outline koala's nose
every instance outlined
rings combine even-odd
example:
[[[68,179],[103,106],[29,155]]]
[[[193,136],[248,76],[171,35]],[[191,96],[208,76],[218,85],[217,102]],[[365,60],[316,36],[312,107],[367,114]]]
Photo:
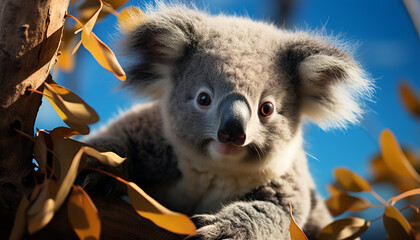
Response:
[[[221,143],[232,143],[236,145],[244,145],[246,138],[246,126],[249,120],[250,116],[250,110],[249,106],[243,96],[235,95],[228,98],[221,102],[219,114],[220,114],[220,122],[218,131],[217,135],[218,139]]]

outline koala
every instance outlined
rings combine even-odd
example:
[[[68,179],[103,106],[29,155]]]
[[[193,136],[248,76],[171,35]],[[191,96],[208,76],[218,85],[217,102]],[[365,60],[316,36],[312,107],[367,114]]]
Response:
[[[149,12],[147,20],[129,33],[123,44],[134,60],[128,71],[126,85],[151,101],[137,105],[85,140],[89,143],[125,156],[127,160],[119,169],[127,179],[136,183],[155,199],[170,209],[190,215],[197,226],[197,234],[192,239],[260,239],[267,240],[290,239],[289,230],[290,221],[289,202],[293,207],[293,217],[310,239],[316,238],[320,230],[333,220],[318,192],[309,171],[303,144],[302,126],[308,118],[323,128],[344,127],[350,123],[356,123],[362,113],[362,102],[371,92],[372,82],[350,53],[327,38],[310,32],[291,31],[280,29],[271,24],[246,18],[221,15],[214,16],[183,6],[166,6],[157,7]],[[98,176],[85,178],[85,186],[99,184]],[[92,160],[89,164],[94,166],[98,164]]]

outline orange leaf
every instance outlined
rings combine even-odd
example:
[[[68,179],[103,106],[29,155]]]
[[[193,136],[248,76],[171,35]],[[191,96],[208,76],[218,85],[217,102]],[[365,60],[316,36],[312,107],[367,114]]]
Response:
[[[69,90],[59,85],[55,84],[49,84],[44,82],[45,87],[44,90],[44,97],[46,97],[53,106],[56,111],[62,120],[73,129],[79,133],[84,135],[89,133],[89,127],[86,125],[99,121],[99,117],[93,108],[92,108],[87,104],[79,97],[75,94]]]
[[[74,230],[80,239],[99,239],[101,231],[101,223],[99,218],[97,209],[92,201],[85,191],[79,186],[74,186],[71,195],[70,194],[67,210],[69,219],[72,225]]]
[[[370,203],[364,199],[356,197],[350,195],[345,192],[340,193],[332,196],[328,199],[326,200],[326,204],[329,210],[333,216],[337,216],[349,210],[352,211],[360,211],[365,210],[365,209],[370,207]]]
[[[337,168],[334,172],[335,177],[337,181],[344,189],[348,191],[357,192],[370,191],[371,189],[371,185],[364,179],[358,175],[349,170],[345,168]]]
[[[319,235],[318,240],[334,240],[355,239],[368,229],[370,225],[370,222],[366,222],[364,219],[355,217],[348,217],[350,218],[341,219],[333,222],[328,225],[322,229]]]
[[[386,230],[390,239],[393,240],[415,240],[414,234],[409,223],[408,222],[404,217],[395,207],[391,206],[385,208],[385,211],[383,217],[383,222]]]
[[[72,129],[65,127],[57,127],[50,131],[46,131],[52,136],[50,137],[54,140],[52,141],[55,142],[59,139],[64,138],[69,138],[75,135],[78,135],[79,133],[73,129]]]
[[[128,33],[130,32],[140,25],[146,21],[147,17],[139,8],[132,6],[126,8],[122,10],[118,17],[118,22],[120,29],[121,33]]]
[[[100,65],[109,71],[113,72],[116,76],[118,78],[122,81],[126,80],[126,76],[124,70],[123,70],[111,49],[98,38],[93,32],[87,33],[86,27],[83,27],[82,36],[81,38],[83,46],[90,52]]]
[[[184,215],[170,210],[166,208],[160,204],[155,200],[148,195],[134,183],[128,181],[127,186],[127,190],[129,198],[133,207],[139,215],[150,220],[158,226],[163,228],[167,230],[178,234],[189,235],[195,234],[196,227],[188,217]]]
[[[116,154],[112,152],[102,152],[90,147],[87,147],[86,145],[84,152],[86,154],[98,160],[102,163],[111,166],[116,167],[126,160],[126,158],[122,158]]]
[[[79,164],[82,158],[83,153],[85,149],[85,147],[80,148],[76,153],[73,148],[72,143],[69,139],[60,139],[55,145],[54,152],[55,158],[59,158],[57,162],[63,163],[59,166],[61,171],[59,180],[60,186],[55,197],[56,204],[55,211],[58,210],[68,195],[69,192],[75,181],[78,171]]]
[[[292,212],[292,207],[291,203],[289,203],[290,211],[290,234],[291,240],[308,240],[308,239],[304,233],[301,229],[297,224],[294,219]]]
[[[400,86],[399,91],[400,89],[400,96],[404,104],[404,105],[414,116],[419,117],[420,117],[420,102],[417,96],[410,88],[406,83],[401,83]]]
[[[408,178],[410,178],[420,183],[420,176],[412,166],[407,159],[394,136],[390,130],[386,129],[381,133],[380,138],[380,143],[382,155],[385,163],[390,170],[396,174]]]
[[[53,199],[53,193],[50,191],[56,186],[53,180],[49,179],[45,179],[42,185],[42,189],[38,195],[31,204],[27,211],[27,226],[28,232],[32,234],[38,231],[47,225],[52,219],[54,215],[55,211],[54,212],[55,203]]]
[[[65,72],[71,72],[74,68],[74,58],[72,55],[72,54],[69,49],[63,49],[62,51],[61,49],[61,53],[57,58],[57,64],[60,69]]]

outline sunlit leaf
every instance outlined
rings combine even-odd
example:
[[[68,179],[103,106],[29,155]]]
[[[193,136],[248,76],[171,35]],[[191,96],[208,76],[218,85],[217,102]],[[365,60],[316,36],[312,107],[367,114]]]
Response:
[[[133,207],[139,215],[150,220],[158,226],[163,228],[174,233],[188,235],[195,234],[196,227],[188,217],[182,214],[171,211],[160,204],[155,200],[148,195],[134,183],[130,182],[127,185],[127,190],[129,198]]]
[[[76,233],[80,239],[99,239],[101,231],[101,223],[99,218],[97,209],[90,198],[84,190],[79,186],[74,186],[71,194],[69,198],[67,210],[69,219]]]
[[[342,191],[339,190],[336,186],[332,185],[328,185],[327,187],[331,195],[337,195],[341,193]]]
[[[405,107],[415,116],[419,118],[420,116],[420,101],[418,97],[409,86],[405,83],[401,83],[400,86],[399,91],[400,89],[400,96],[403,102]]]
[[[84,147],[80,148],[80,150],[74,155],[73,151],[68,149],[67,146],[69,145],[67,139],[63,139],[56,142],[55,149],[54,148],[55,157],[66,162],[68,162],[70,158],[71,164],[67,169],[62,166],[61,170],[63,174],[63,172],[67,172],[62,180],[55,199],[56,202],[55,211],[58,210],[66,198],[70,190],[73,185],[78,172],[77,171],[84,151]],[[65,161],[64,158],[68,158]]]
[[[326,200],[326,204],[329,210],[333,216],[337,216],[349,210],[350,211],[361,211],[366,209],[370,207],[370,203],[366,200],[362,198],[351,196],[345,192],[341,192],[341,193],[333,195],[328,199]]]
[[[410,196],[416,195],[420,195],[420,188],[416,188],[418,189],[413,189],[405,192],[397,196],[391,198],[391,205],[393,205],[398,201],[404,198],[406,198]]]
[[[147,17],[139,8],[132,6],[126,8],[121,11],[118,17],[118,21],[121,33],[126,33],[130,32],[140,25],[144,23],[146,21]]]
[[[56,111],[62,120],[73,129],[82,134],[89,134],[89,128],[86,124],[96,123],[99,119],[99,117],[93,108],[88,105],[79,97],[73,93],[69,90],[63,87],[56,84],[49,84],[44,82],[45,87],[44,90],[44,97],[46,97],[53,106]]]
[[[322,229],[318,238],[320,240],[335,240],[354,239],[358,237],[369,228],[371,222],[367,222],[364,219],[355,217],[348,217],[350,218],[341,219],[333,222],[328,225]]]
[[[370,191],[371,189],[371,185],[364,179],[357,174],[345,168],[336,168],[334,172],[335,177],[337,181],[344,189],[348,191],[357,192]]]
[[[385,208],[385,211],[383,217],[383,222],[386,230],[390,239],[393,240],[415,240],[414,234],[408,222],[404,217],[395,207],[391,206]]]
[[[79,15],[81,22],[85,22],[92,17],[92,15],[96,12],[100,5],[98,0],[87,0],[80,6],[79,10],[80,14]],[[114,13],[116,15],[115,9],[119,8],[128,2],[128,0],[107,0],[105,5],[102,8],[97,19],[98,20],[99,20],[105,17],[110,13]]]
[[[92,32],[89,35],[84,29],[82,32],[82,38],[81,36],[83,46],[89,51],[101,66],[115,74],[117,78],[123,81],[127,78],[126,77],[124,70],[123,70],[111,49],[105,44]]]
[[[101,152],[93,148],[89,147],[85,147],[84,153],[98,160],[102,163],[107,165],[115,167],[120,165],[120,164],[126,160],[126,158],[122,158],[116,154],[112,152]]]
[[[28,209],[27,214],[27,224],[28,232],[32,234],[38,231],[44,227],[50,222],[54,215],[54,209],[55,203],[52,197],[50,184],[55,186],[52,179],[47,179],[43,182],[41,190],[37,197]]]
[[[23,196],[17,210],[14,221],[13,227],[9,236],[9,240],[22,240],[26,232],[27,222],[26,212],[30,204],[29,200],[24,196]]]
[[[413,179],[419,183],[420,183],[420,177],[419,175],[408,161],[406,157],[402,151],[397,141],[391,131],[386,129],[381,134],[380,139],[380,143],[382,155],[385,163],[390,170],[396,174],[404,177]]]
[[[62,71],[67,72],[71,72],[74,68],[74,58],[71,53],[69,49],[64,49],[60,51],[61,53],[57,58],[57,65]]]
[[[301,229],[297,224],[294,219],[292,211],[292,206],[289,202],[290,212],[290,230],[289,228],[291,240],[306,240],[308,239],[304,233]]]

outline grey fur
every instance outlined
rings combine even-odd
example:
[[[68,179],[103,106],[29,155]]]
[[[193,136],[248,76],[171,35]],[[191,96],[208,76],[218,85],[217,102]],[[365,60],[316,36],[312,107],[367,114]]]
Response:
[[[293,204],[295,220],[312,239],[316,237],[321,228],[332,220],[322,200],[316,193],[315,186],[309,172],[303,147],[302,122],[306,116],[324,127],[343,126],[348,122],[356,122],[361,113],[359,102],[364,95],[369,94],[371,83],[358,65],[349,55],[321,37],[302,32],[292,32],[279,29],[272,25],[244,18],[224,16],[213,16],[183,7],[171,7],[165,6],[148,13],[149,19],[127,36],[126,45],[131,54],[141,56],[142,60],[133,65],[128,75],[127,85],[155,100],[149,103],[137,106],[97,133],[87,139],[89,143],[112,150],[129,158],[121,169],[131,181],[135,182],[153,197],[169,208],[189,214],[199,227],[195,239],[289,239],[289,203]],[[227,146],[217,142],[219,129],[226,114],[237,120],[240,116],[245,138],[237,156],[219,153],[216,146]],[[206,92],[213,98],[210,107],[198,106],[196,99],[200,92]],[[267,118],[258,113],[260,106],[267,101],[275,105],[274,113]],[[98,176],[87,176],[85,183],[97,184]]]

